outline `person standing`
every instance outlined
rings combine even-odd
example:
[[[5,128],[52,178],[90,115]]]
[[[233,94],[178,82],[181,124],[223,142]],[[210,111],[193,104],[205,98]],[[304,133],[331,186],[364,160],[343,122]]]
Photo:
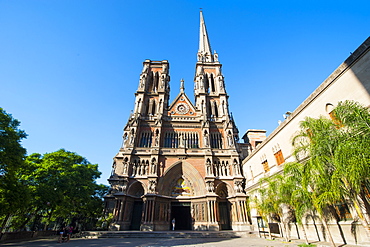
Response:
[[[175,226],[175,218],[173,218],[172,221],[172,229],[174,232]]]

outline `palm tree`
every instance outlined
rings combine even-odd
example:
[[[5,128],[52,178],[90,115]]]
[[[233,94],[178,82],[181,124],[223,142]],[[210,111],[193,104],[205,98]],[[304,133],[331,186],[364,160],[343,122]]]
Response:
[[[339,182],[334,186],[340,186],[345,196],[353,202],[355,210],[362,224],[367,231],[369,238],[370,234],[370,220],[369,216],[370,212],[370,205],[366,198],[366,194],[367,194],[365,185],[369,183],[370,167],[370,110],[356,102],[350,101],[346,101],[344,102],[340,102],[333,112],[333,117],[340,131],[340,141],[334,156],[335,170],[333,175],[337,177]]]
[[[334,244],[328,227],[326,221],[326,215],[324,211],[327,207],[337,202],[343,201],[343,198],[349,199],[355,206],[356,212],[367,232],[369,232],[369,220],[367,217],[369,212],[370,206],[365,197],[365,186],[368,182],[369,175],[370,151],[370,114],[368,109],[354,102],[347,101],[345,102],[340,102],[331,115],[332,119],[321,117],[317,119],[307,117],[301,124],[301,129],[297,135],[293,138],[294,153],[298,161],[302,163],[302,189],[306,190],[328,234],[330,241]]]
[[[281,227],[285,240],[289,242],[289,228],[288,226],[292,219],[291,215],[285,211],[292,212],[291,207],[289,204],[289,198],[290,193],[289,189],[285,184],[285,177],[279,174],[275,175],[261,180],[260,187],[258,190],[259,196],[260,198],[255,201],[257,208],[266,221],[277,216],[279,221],[281,222]]]

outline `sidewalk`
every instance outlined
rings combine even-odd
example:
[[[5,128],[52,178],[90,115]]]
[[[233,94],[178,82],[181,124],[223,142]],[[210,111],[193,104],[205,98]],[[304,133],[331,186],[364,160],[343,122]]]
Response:
[[[220,238],[199,238],[195,239],[183,238],[168,238],[164,239],[156,238],[113,238],[91,239],[71,239],[71,241],[67,243],[57,243],[57,238],[49,239],[41,239],[29,241],[6,243],[1,243],[0,246],[16,247],[14,246],[41,247],[57,246],[64,247],[104,246],[111,247],[120,247],[125,246],[134,247],[138,246],[142,247],[161,246],[194,246],[217,247],[225,246],[230,247],[252,246],[255,247],[269,247],[278,246],[283,247],[297,246],[305,241],[301,240],[294,240],[291,242],[285,242],[281,239],[272,240],[250,236],[251,237],[235,238],[230,239]],[[330,247],[330,243],[320,242],[316,242],[316,247]],[[362,245],[338,245],[336,246],[358,247]]]

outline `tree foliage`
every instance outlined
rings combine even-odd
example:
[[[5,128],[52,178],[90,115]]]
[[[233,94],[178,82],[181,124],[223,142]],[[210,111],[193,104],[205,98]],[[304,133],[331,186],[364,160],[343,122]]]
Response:
[[[95,224],[102,215],[103,207],[102,197],[107,191],[107,186],[96,184],[96,179],[100,177],[97,164],[92,164],[78,154],[61,149],[55,152],[49,153],[43,155],[36,153],[26,156],[26,149],[22,147],[21,142],[27,136],[25,132],[19,129],[20,122],[0,108],[0,230],[3,231],[6,225],[13,230],[49,228],[52,224],[56,226],[69,223],[77,224],[82,228],[94,228]]]
[[[98,170],[98,165],[89,163],[85,158],[75,153],[61,149],[57,151],[43,155],[35,153],[27,157],[26,162],[28,166],[28,172],[23,175],[24,180],[27,180],[32,193],[32,207],[33,217],[40,215],[49,219],[47,221],[58,218],[64,219],[65,223],[79,222],[81,225],[87,219],[98,218],[102,213],[103,205],[101,196],[107,188],[103,185],[98,185],[94,182],[101,174]]]
[[[25,160],[26,150],[21,145],[21,141],[27,136],[25,132],[19,129],[20,122],[13,118],[11,114],[5,113],[7,112],[0,107],[0,220],[0,230],[10,215],[24,208],[26,205],[25,201],[29,198],[28,188],[24,182],[18,178],[19,172],[25,165],[24,158]]]

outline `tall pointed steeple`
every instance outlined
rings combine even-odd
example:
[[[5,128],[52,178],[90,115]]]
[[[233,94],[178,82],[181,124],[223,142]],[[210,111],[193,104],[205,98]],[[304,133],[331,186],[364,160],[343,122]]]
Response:
[[[209,40],[205,23],[202,11],[200,11],[200,28],[199,43],[198,58],[198,62],[212,62],[214,61]]]

